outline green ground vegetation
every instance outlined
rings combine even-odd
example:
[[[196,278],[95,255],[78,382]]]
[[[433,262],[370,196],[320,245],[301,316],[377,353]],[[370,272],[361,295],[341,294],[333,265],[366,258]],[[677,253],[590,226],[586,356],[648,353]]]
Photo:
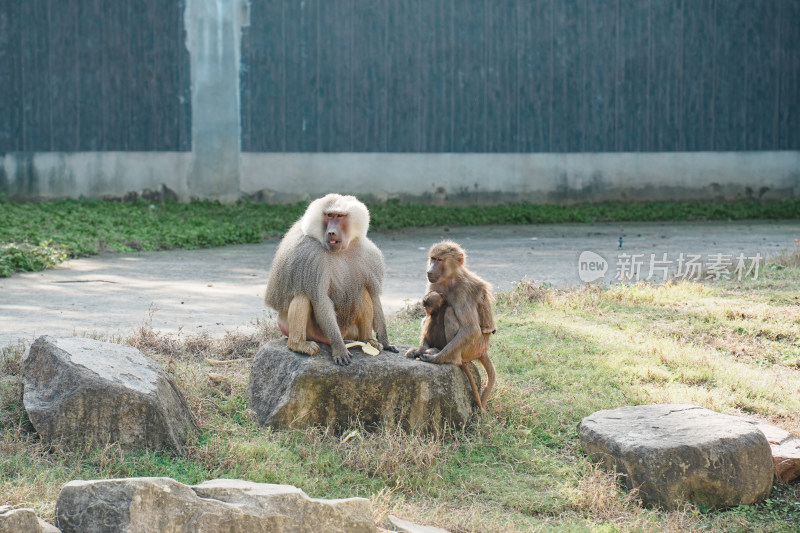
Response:
[[[800,485],[777,482],[766,502],[717,512],[689,506],[674,512],[643,509],[632,494],[621,489],[614,476],[595,467],[581,452],[577,429],[581,418],[599,409],[646,403],[691,403],[721,412],[756,417],[800,435],[800,252],[788,251],[765,267],[756,280],[621,285],[560,290],[523,281],[512,291],[498,295],[496,306],[497,332],[490,350],[499,379],[488,406],[468,427],[435,435],[410,434],[391,426],[372,433],[360,427],[356,437],[346,441],[324,428],[281,430],[260,428],[245,411],[249,361],[259,344],[278,334],[272,325],[260,324],[257,333],[222,337],[168,337],[144,326],[129,338],[104,339],[134,345],[159,361],[176,379],[198,421],[200,429],[183,452],[125,453],[115,446],[78,450],[40,443],[20,405],[20,367],[24,346],[7,346],[0,356],[0,504],[31,506],[51,520],[60,486],[69,480],[138,476],[168,476],[188,484],[221,477],[297,485],[313,497],[333,498],[355,496],[371,498],[378,524],[389,513],[456,532],[590,531],[597,532],[632,531],[790,532],[800,523]],[[418,310],[409,309],[390,318],[390,339],[401,345],[417,341],[420,318]],[[230,366],[210,367],[205,358],[236,360]],[[224,377],[210,380],[209,371]]]
[[[231,205],[208,201],[151,203],[143,201],[125,202],[94,200],[67,200],[55,202],[17,204],[0,200],[0,277],[19,272],[44,270],[70,258],[92,255],[105,251],[126,251],[213,247],[232,244],[261,242],[265,237],[281,235],[304,212],[305,204],[271,205],[243,201]],[[524,204],[470,207],[420,205],[392,202],[370,205],[372,230],[377,231],[419,226],[551,223],[609,221],[656,221],[772,219],[800,219],[800,200],[769,203],[743,201],[731,203],[711,202],[693,203],[663,202],[588,204],[569,206]]]

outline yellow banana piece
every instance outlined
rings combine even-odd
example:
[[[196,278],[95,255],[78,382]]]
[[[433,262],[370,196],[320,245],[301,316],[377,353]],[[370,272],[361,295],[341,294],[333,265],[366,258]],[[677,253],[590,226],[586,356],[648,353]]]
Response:
[[[364,353],[370,355],[375,356],[379,355],[380,351],[376,348],[370,344],[359,341],[353,341],[346,344],[346,348],[351,348],[359,345]]]

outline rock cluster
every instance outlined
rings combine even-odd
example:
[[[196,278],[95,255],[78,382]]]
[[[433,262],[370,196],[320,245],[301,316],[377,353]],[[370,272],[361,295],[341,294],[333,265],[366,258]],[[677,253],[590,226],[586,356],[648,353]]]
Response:
[[[36,517],[32,510],[0,507],[0,533],[107,532],[215,532],[289,531],[376,532],[368,499],[321,500],[309,498],[299,488],[234,480],[216,480],[189,487],[169,478],[131,478],[94,481],[73,481],[63,486],[56,507],[58,529]],[[195,425],[183,397],[170,376],[135,348],[83,338],[59,338],[44,336],[37,339],[23,358],[23,403],[31,423],[44,441],[75,445],[101,445],[114,441],[126,449],[163,448],[180,449]],[[462,371],[450,365],[429,365],[384,352],[380,358],[357,354],[349,368],[334,366],[328,352],[312,359],[289,352],[281,339],[264,347],[256,358],[248,392],[255,411],[271,424],[288,425],[291,420],[311,424],[337,425],[360,421],[368,425],[386,420],[401,421],[409,427],[424,428],[467,423],[474,405],[469,385]],[[400,531],[423,532],[438,530],[395,519]]]
[[[288,485],[266,484],[238,480],[218,479],[190,487],[170,478],[128,478],[90,481],[72,481],[62,488],[56,504],[57,528],[38,518],[31,509],[16,509],[0,506],[0,533],[164,533],[235,533],[272,532],[315,533],[321,531],[328,533],[373,533],[379,531],[373,520],[373,510],[369,500],[362,498],[330,500],[309,498],[301,489]],[[406,533],[449,533],[444,529],[416,524],[390,515],[386,521],[387,531]]]
[[[369,426],[386,422],[403,424],[407,429],[434,430],[449,426],[464,426],[473,414],[474,402],[469,383],[463,371],[454,365],[438,365],[407,359],[401,355],[385,352],[373,357],[354,350],[352,363],[344,368],[332,362],[329,346],[322,346],[318,355],[311,357],[297,354],[287,349],[285,340],[279,339],[265,344],[255,356],[247,391],[248,405],[262,425],[277,427],[320,425],[346,429],[356,422]]]
[[[669,509],[678,509],[687,501],[705,508],[724,508],[758,502],[769,494],[773,481],[773,462],[769,444],[763,433],[753,425],[737,417],[721,414],[691,405],[642,405],[599,411],[583,419],[579,425],[581,443],[584,453],[607,468],[622,474],[627,488],[636,490],[644,504]]]
[[[689,501],[704,508],[722,508],[758,502],[769,494],[774,475],[786,482],[800,478],[800,439],[776,427],[758,421],[721,414],[691,405],[642,405],[599,411],[583,419],[578,427],[584,453],[618,474],[645,504],[674,510]],[[282,338],[265,344],[255,356],[247,390],[248,404],[261,424],[276,427],[322,425],[342,430],[358,423],[368,427],[383,423],[400,423],[408,429],[432,431],[468,423],[475,406],[468,380],[460,368],[450,365],[431,365],[386,352],[374,357],[355,350],[352,364],[344,368],[333,364],[327,345],[313,358],[288,351]],[[184,399],[171,377],[155,362],[131,347],[81,338],[43,337],[38,338],[23,358],[23,402],[31,423],[44,441],[78,445],[118,443],[126,449],[166,447],[179,450],[195,426]],[[168,478],[134,478],[97,481],[72,481],[64,487],[57,501],[57,522],[62,531],[91,532],[122,531],[135,532],[298,531],[376,532],[369,501],[359,498],[339,500],[313,500],[296,487],[218,479],[190,487]],[[0,533],[51,533],[59,530],[37,518],[32,510],[0,507]],[[389,517],[387,524],[398,531],[419,532],[445,531]],[[481,382],[477,370],[472,366],[476,381]]]

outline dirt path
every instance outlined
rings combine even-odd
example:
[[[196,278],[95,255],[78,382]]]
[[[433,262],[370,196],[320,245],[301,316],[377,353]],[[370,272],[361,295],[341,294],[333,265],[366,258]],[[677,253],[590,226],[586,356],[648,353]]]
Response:
[[[23,340],[27,345],[40,334],[65,335],[93,333],[128,335],[146,319],[159,331],[193,334],[205,331],[213,335],[251,328],[256,320],[270,317],[262,302],[267,273],[278,240],[274,239],[264,243],[203,250],[109,254],[70,261],[48,271],[0,278],[0,347]],[[425,292],[425,251],[430,244],[443,238],[455,239],[468,250],[468,266],[492,283],[496,290],[509,290],[517,280],[528,278],[558,286],[577,285],[606,266],[605,276],[597,281],[613,282],[616,274],[631,275],[639,264],[638,278],[647,278],[653,259],[653,279],[659,280],[665,266],[674,274],[682,254],[684,263],[695,255],[706,264],[714,262],[715,254],[727,255],[734,264],[739,256],[749,268],[759,253],[762,258],[797,245],[795,239],[800,238],[800,221],[785,222],[721,223],[615,223],[433,228],[415,229],[369,235],[385,254],[387,270],[383,299],[387,313],[395,312]],[[579,273],[579,258],[584,268]]]

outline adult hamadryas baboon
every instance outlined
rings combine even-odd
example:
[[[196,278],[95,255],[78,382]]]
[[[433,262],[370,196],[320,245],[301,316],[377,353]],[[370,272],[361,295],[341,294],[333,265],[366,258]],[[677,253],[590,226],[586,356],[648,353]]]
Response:
[[[319,343],[330,344],[335,364],[344,365],[350,364],[351,356],[343,339],[352,339],[368,343],[378,349],[397,352],[397,348],[389,343],[380,297],[385,270],[382,252],[366,235],[369,227],[369,212],[366,206],[353,196],[329,194],[310,203],[304,214],[290,229],[279,244],[270,270],[264,303],[278,311],[278,324],[282,332],[288,337],[287,348],[312,356],[319,351]]]

